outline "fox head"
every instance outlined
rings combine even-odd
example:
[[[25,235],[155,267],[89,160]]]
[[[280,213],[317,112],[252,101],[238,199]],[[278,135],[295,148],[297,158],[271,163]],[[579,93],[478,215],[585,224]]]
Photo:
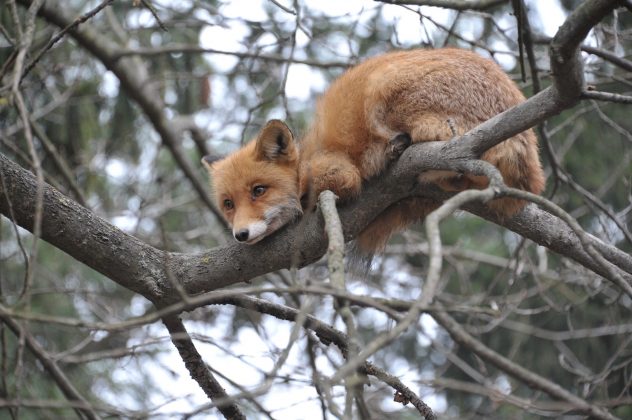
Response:
[[[206,155],[202,160],[210,174],[215,202],[226,220],[232,226],[233,235],[237,241],[252,244],[256,243],[303,214],[299,198],[298,153],[292,134],[288,127],[280,120],[271,120],[262,129],[256,139],[227,157],[218,159]]]

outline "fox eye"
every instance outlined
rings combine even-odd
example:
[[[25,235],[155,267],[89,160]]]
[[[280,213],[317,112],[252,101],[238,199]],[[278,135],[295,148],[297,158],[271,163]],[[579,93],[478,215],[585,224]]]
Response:
[[[254,187],[252,191],[252,196],[255,197],[259,197],[264,194],[267,188],[268,187],[266,187],[262,185],[258,185]]]
[[[225,199],[223,203],[224,207],[226,210],[230,210],[234,208],[234,204],[232,200],[228,199]]]

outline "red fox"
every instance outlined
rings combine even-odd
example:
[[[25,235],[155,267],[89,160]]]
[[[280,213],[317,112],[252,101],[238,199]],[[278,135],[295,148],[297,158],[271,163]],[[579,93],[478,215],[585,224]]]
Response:
[[[343,201],[360,195],[362,182],[379,174],[387,164],[387,148],[393,139],[405,142],[444,141],[464,133],[497,114],[523,101],[524,97],[517,87],[494,62],[469,51],[456,49],[437,49],[392,52],[369,59],[347,71],[331,85],[319,100],[314,120],[303,139],[297,145],[288,127],[280,120],[272,120],[263,127],[256,139],[228,157],[216,161],[206,156],[203,160],[211,175],[215,198],[238,241],[253,244],[274,232],[302,214],[301,197],[309,192],[315,195],[326,189],[331,190]],[[482,157],[499,169],[507,185],[540,194],[544,187],[544,176],[538,153],[537,138],[531,129],[517,135],[488,150]],[[411,197],[389,207],[376,217],[356,239],[361,252],[371,254],[383,248],[391,234],[423,218],[441,203]],[[420,182],[436,182],[441,188],[452,191],[470,188],[483,188],[488,185],[485,177],[464,176],[444,171],[431,171],[420,176]],[[505,198],[492,201],[489,206],[501,216],[512,216],[525,204],[521,201]]]

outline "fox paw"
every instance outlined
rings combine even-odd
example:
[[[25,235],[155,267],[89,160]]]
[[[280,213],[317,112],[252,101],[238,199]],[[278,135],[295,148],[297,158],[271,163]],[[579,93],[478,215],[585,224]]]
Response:
[[[408,133],[400,133],[391,139],[388,144],[387,153],[387,158],[390,162],[396,159],[412,144],[412,139]]]

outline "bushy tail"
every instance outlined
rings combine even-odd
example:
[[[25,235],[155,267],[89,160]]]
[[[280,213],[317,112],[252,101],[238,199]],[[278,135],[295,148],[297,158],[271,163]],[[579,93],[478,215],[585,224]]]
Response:
[[[533,130],[527,130],[504,142],[491,149],[483,155],[483,159],[487,160],[499,169],[507,186],[524,190],[536,194],[542,193],[545,185],[545,176],[538,156],[537,139]],[[503,218],[511,217],[521,209],[526,204],[524,201],[510,198],[502,198],[491,201],[488,206]]]
[[[404,229],[413,223],[423,220],[430,212],[438,207],[439,203],[431,200],[419,198],[408,198],[390,206],[375,218],[358,236],[349,250],[348,264],[353,271],[368,272],[373,256],[382,252],[391,236],[395,233]]]
[[[411,224],[422,220],[441,204],[432,200],[420,198],[408,198],[392,205],[386,209],[379,215],[359,234],[350,250],[349,257],[349,267],[368,272],[373,256],[383,251],[392,234],[402,230]],[[528,130],[507,141],[500,144],[491,149],[483,155],[484,159],[498,167],[503,176],[506,185],[534,193],[539,194],[543,191],[545,182],[544,174],[539,160],[537,148],[537,139],[532,130]],[[502,198],[488,202],[488,207],[494,211],[502,218],[511,217],[525,205],[525,201],[509,198]],[[483,188],[487,185],[486,179],[482,182],[473,182],[469,185],[446,190],[458,191],[468,187]],[[472,177],[477,179],[481,177]]]

